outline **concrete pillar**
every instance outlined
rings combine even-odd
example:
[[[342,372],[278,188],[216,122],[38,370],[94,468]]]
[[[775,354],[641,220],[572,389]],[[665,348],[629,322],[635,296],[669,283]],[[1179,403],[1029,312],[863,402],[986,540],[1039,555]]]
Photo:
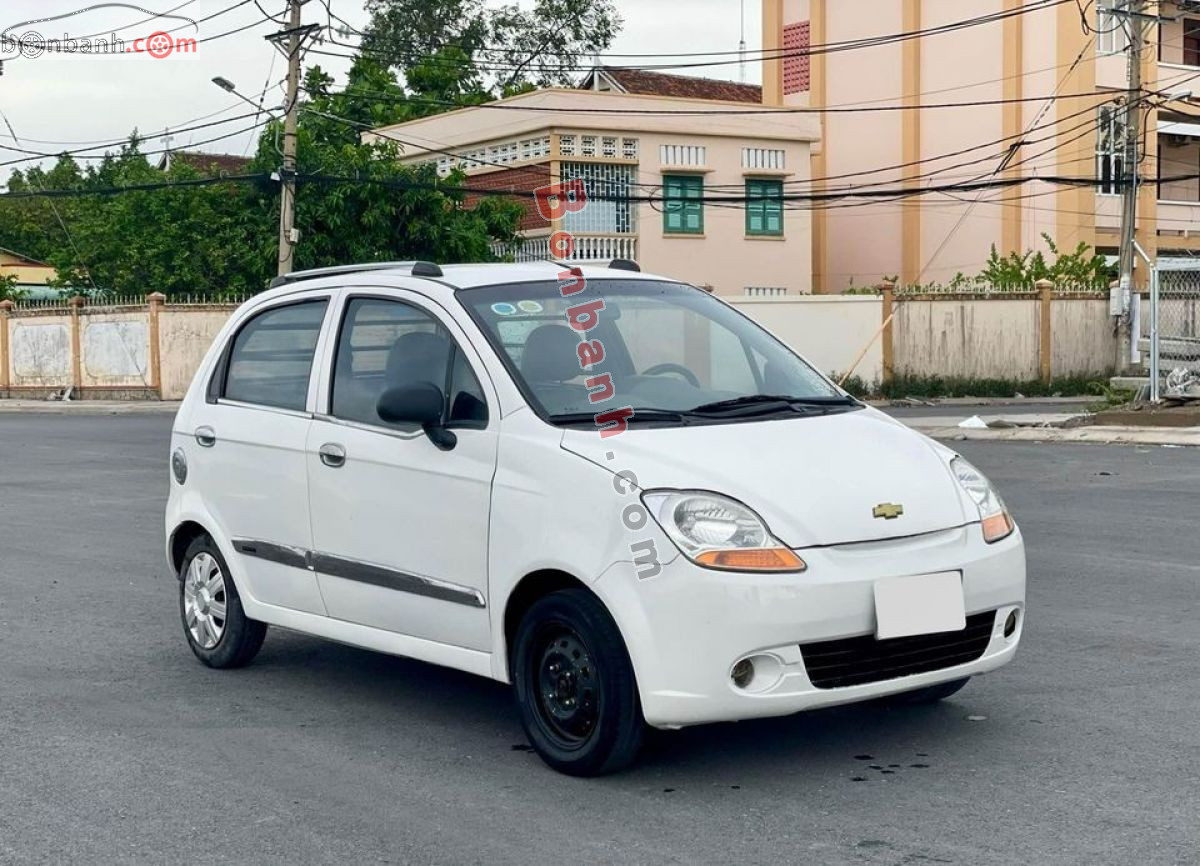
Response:
[[[1040,372],[1042,381],[1046,383],[1050,382],[1052,378],[1052,304],[1053,284],[1048,280],[1042,280],[1036,281],[1036,288],[1039,294],[1040,308],[1040,325],[1039,348]]]
[[[77,399],[82,389],[82,360],[81,337],[81,309],[87,301],[84,297],[77,295],[69,298],[70,320],[72,386],[74,390],[74,395]]]
[[[894,307],[894,298],[895,282],[885,281],[878,286],[882,297],[882,381],[885,385],[894,379],[894,340],[893,325],[895,312]]]
[[[9,339],[9,317],[14,305],[13,301],[6,299],[0,302],[0,391],[7,392],[11,386],[10,354]]]
[[[148,311],[149,351],[149,388],[157,393],[159,399],[162,399],[161,356],[160,333],[160,315],[166,299],[165,295],[159,292],[154,292],[147,295]]]

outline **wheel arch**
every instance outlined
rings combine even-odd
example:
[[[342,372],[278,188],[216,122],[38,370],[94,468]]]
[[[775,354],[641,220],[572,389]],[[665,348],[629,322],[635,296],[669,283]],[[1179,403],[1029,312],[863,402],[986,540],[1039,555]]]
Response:
[[[502,652],[500,657],[506,680],[511,680],[511,653],[517,629],[524,615],[537,601],[554,592],[570,588],[582,589],[594,596],[603,604],[603,600],[583,581],[563,570],[548,568],[531,572],[520,579],[506,599],[502,622]]]
[[[195,520],[183,520],[172,532],[168,546],[169,560],[177,579],[183,563],[183,558],[189,546],[198,538],[206,536],[213,538],[212,532]]]

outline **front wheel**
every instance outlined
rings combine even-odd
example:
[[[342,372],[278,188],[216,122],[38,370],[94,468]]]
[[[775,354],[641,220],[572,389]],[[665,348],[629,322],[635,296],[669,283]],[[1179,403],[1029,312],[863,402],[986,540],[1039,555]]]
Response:
[[[234,668],[244,666],[252,660],[264,642],[267,624],[246,618],[238,593],[224,559],[214,542],[209,537],[201,537],[192,542],[185,554],[179,576],[180,586],[179,607],[185,634],[190,647],[200,661],[212,668]]]
[[[523,618],[517,632],[513,654],[512,674],[518,707],[526,734],[540,757],[555,770],[574,776],[595,776],[618,771],[632,764],[640,747],[644,725],[633,668],[619,630],[601,602],[584,589],[568,589],[550,594],[533,605]]]

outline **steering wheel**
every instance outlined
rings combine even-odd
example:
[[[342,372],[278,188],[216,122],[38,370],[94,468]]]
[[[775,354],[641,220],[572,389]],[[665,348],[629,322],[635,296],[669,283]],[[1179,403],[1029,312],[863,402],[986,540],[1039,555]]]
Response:
[[[661,375],[671,373],[676,373],[681,376],[693,386],[697,388],[701,387],[700,383],[696,375],[688,368],[680,364],[672,363],[662,363],[649,368],[640,375],[651,376]]]

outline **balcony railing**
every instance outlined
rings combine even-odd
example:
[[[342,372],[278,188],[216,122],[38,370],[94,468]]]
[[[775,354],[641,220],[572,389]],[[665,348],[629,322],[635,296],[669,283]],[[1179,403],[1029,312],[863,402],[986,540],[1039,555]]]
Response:
[[[574,234],[574,250],[567,260],[580,262],[595,261],[609,261],[613,259],[624,259],[637,260],[637,238],[633,235],[603,234]],[[553,259],[550,251],[549,236],[542,235],[521,240],[515,245],[493,244],[492,253],[502,259],[511,259],[516,262],[541,261]]]

